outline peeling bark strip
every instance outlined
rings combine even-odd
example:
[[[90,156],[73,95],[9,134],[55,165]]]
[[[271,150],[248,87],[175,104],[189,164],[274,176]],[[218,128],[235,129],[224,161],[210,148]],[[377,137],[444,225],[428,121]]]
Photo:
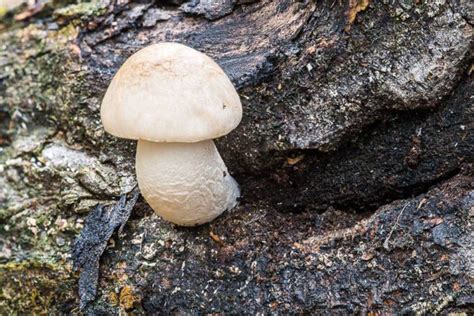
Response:
[[[99,269],[99,260],[105,249],[109,240],[114,232],[118,229],[119,234],[120,234],[130,215],[139,195],[138,187],[129,194],[128,200],[126,194],[122,195],[116,204],[105,208],[101,205],[97,205],[90,213],[86,219],[84,227],[80,235],[75,242],[72,251],[72,257],[75,270],[81,270],[79,282],[79,286],[80,308],[83,309],[87,307],[90,302],[96,298]]]

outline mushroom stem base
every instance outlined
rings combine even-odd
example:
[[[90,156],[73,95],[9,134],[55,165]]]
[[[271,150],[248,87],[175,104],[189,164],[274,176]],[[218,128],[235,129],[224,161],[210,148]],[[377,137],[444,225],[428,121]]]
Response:
[[[229,173],[212,139],[194,143],[156,143],[139,139],[137,148],[136,161],[136,169],[138,184],[141,192],[145,199],[158,215],[169,221],[182,226],[194,226],[212,221],[223,212],[236,206],[240,191],[237,183]]]

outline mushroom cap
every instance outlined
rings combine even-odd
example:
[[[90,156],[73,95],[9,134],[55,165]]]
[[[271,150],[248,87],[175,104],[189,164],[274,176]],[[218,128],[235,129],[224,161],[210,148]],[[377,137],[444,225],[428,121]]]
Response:
[[[108,88],[101,105],[101,119],[106,131],[118,137],[132,139],[141,139],[156,142],[195,142],[219,137],[227,134],[239,124],[242,116],[242,109],[239,97],[232,83],[222,69],[208,56],[182,44],[174,43],[159,43],[143,48],[128,58],[115,75]]]

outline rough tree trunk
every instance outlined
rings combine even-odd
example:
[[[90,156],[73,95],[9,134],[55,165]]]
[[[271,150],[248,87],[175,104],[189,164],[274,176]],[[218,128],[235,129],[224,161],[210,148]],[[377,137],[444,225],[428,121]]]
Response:
[[[179,41],[204,52],[216,59],[240,90],[245,116],[239,128],[216,142],[229,169],[241,185],[243,196],[240,206],[207,225],[187,230],[164,222],[140,199],[120,236],[114,236],[101,260],[98,297],[85,312],[113,314],[123,310],[139,313],[198,312],[407,312],[472,311],[473,242],[472,227],[473,98],[472,55],[474,8],[472,1],[356,1],[224,0],[133,2],[124,1],[118,3],[55,1],[0,11],[0,140],[0,315],[14,312],[78,312],[77,273],[71,271],[70,248],[94,204],[111,204],[136,185],[133,171],[135,143],[105,135],[100,123],[99,105],[109,81],[122,62],[141,47],[161,41]]]

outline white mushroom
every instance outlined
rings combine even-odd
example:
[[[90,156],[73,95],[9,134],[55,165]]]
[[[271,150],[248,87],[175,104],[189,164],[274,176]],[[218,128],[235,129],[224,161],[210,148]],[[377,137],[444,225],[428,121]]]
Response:
[[[209,57],[193,49],[177,43],[161,43],[146,47],[133,55],[122,65],[110,84],[101,106],[101,118],[106,131],[118,137],[138,140],[136,159],[136,171],[140,191],[155,212],[170,222],[185,226],[193,226],[211,221],[224,211],[234,207],[240,194],[237,183],[230,175],[212,140],[228,133],[240,123],[242,112],[239,96],[229,79],[220,67]]]

